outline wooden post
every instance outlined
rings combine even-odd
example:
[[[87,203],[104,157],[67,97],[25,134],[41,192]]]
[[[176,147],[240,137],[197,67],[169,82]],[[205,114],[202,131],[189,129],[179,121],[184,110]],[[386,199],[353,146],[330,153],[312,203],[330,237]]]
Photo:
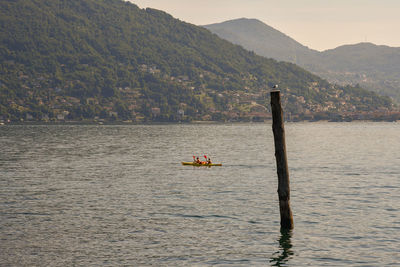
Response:
[[[281,106],[280,91],[276,90],[271,92],[271,103],[273,124],[272,125],[274,135],[275,151],[276,162],[277,166],[278,184],[278,190],[280,211],[281,221],[281,229],[293,229],[293,218],[290,206],[290,197],[289,174],[287,160],[286,149],[285,136],[283,116],[283,112]]]

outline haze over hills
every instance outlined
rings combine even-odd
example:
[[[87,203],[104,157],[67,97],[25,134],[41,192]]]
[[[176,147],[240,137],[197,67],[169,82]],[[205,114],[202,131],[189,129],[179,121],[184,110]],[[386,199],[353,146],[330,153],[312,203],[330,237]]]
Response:
[[[330,82],[340,84],[359,84],[365,88],[393,97],[398,102],[400,102],[400,48],[396,48],[385,46],[379,46],[369,43],[363,43],[351,45],[346,45],[333,49],[320,52],[306,47],[286,35],[258,20],[241,18],[239,19],[203,26],[223,38],[228,40],[260,55],[282,61],[292,62],[326,79]]]
[[[241,18],[220,23],[212,24],[203,26],[219,36],[235,44],[241,45],[245,48],[258,54],[269,58],[273,58],[277,60],[291,62],[297,64],[306,58],[318,55],[318,51],[310,49],[296,41],[288,36],[277,30],[256,19]]]
[[[392,105],[390,100],[358,87],[344,86],[335,86],[293,64],[262,57],[220,38],[203,28],[177,20],[167,13],[152,9],[141,9],[131,3],[120,0],[4,0],[0,2],[0,54],[0,120],[76,120],[89,119],[145,121],[236,120],[256,120],[268,117],[269,101],[268,91],[272,85],[279,84],[284,96],[284,103],[287,113],[301,118],[315,114],[328,118],[344,114],[390,109]]]

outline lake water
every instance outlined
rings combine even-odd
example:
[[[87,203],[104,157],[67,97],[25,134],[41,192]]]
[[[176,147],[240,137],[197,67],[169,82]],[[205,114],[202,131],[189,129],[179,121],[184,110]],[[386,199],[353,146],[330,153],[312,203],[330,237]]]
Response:
[[[294,216],[294,230],[288,233],[281,233],[278,202],[276,173],[271,124],[147,125],[88,125],[0,126],[0,266],[287,266],[400,266],[400,123],[355,123],[286,123],[286,136],[291,184],[291,203]],[[208,154],[214,161],[223,163],[222,167],[203,167],[181,166],[180,161],[191,161],[193,155],[203,156]]]

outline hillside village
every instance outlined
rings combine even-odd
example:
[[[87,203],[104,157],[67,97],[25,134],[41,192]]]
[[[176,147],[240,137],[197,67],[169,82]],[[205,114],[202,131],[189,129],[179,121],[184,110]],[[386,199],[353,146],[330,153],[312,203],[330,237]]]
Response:
[[[84,121],[89,122],[117,122],[136,123],[165,121],[161,108],[146,101],[141,88],[119,87],[117,91],[119,95],[128,104],[122,105],[113,98],[101,98],[95,97],[81,98],[64,95],[63,90],[81,81],[67,81],[63,87],[50,88],[51,81],[44,75],[32,78],[21,72],[18,77],[23,83],[23,88],[27,93],[24,98],[14,99],[9,99],[8,104],[19,116],[9,116],[0,114],[0,123],[15,122],[31,122],[35,121],[50,122]],[[158,77],[169,83],[191,90],[199,100],[208,106],[206,114],[195,110],[195,116],[189,116],[185,113],[188,103],[179,103],[179,109],[175,110],[176,116],[167,120],[174,121],[214,121],[237,122],[261,122],[271,119],[269,104],[269,88],[265,87],[262,91],[246,86],[242,91],[218,90],[208,89],[205,84],[198,85],[186,75],[175,77],[161,72],[157,66],[149,66],[145,64],[137,66],[138,71]],[[349,95],[344,94],[343,89],[321,88],[317,81],[309,84],[309,92],[327,93],[328,101],[321,103],[308,103],[303,96],[299,95],[291,88],[281,88],[283,105],[286,109],[285,116],[288,121],[317,120],[343,121],[358,120],[387,120],[392,121],[400,119],[400,112],[393,108],[382,107],[373,111],[368,111],[368,107],[363,110],[358,110],[353,103],[356,101],[361,103],[371,101],[365,96],[351,99]],[[224,104],[220,106],[214,105],[215,99],[220,99]],[[209,72],[203,72],[199,78],[214,75]],[[256,77],[243,77],[243,80],[250,81]]]

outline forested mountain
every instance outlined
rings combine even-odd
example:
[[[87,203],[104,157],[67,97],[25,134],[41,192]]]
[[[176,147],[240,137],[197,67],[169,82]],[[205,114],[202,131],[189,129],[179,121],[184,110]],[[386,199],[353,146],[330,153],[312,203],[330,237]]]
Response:
[[[321,52],[307,48],[291,38],[256,19],[245,19],[244,18],[203,26],[223,38],[241,46],[260,55],[280,60],[294,63],[333,83],[344,84],[358,84],[365,88],[393,97],[396,101],[400,103],[400,48],[396,48],[385,46],[379,46],[369,43],[363,43],[352,45],[346,45],[334,49]]]
[[[369,43],[360,43],[358,44],[341,46],[331,50],[327,50],[322,52],[318,62],[314,61],[313,64],[306,68],[318,75],[322,76],[332,82],[344,84],[359,84],[363,87],[381,94],[391,96],[400,104],[400,48],[389,47],[384,45],[379,46]]]
[[[279,63],[272,59],[266,59],[220,38],[203,28],[180,21],[161,11],[150,9],[141,9],[132,3],[116,0],[1,0],[0,8],[0,119],[21,120],[70,120],[93,119],[145,121],[212,120],[241,120],[258,119],[267,116],[269,106],[268,89],[278,83],[283,93],[287,112],[296,115],[311,114],[321,112],[332,114],[390,109],[392,105],[389,99],[381,97],[358,87],[336,87],[291,63]]]

